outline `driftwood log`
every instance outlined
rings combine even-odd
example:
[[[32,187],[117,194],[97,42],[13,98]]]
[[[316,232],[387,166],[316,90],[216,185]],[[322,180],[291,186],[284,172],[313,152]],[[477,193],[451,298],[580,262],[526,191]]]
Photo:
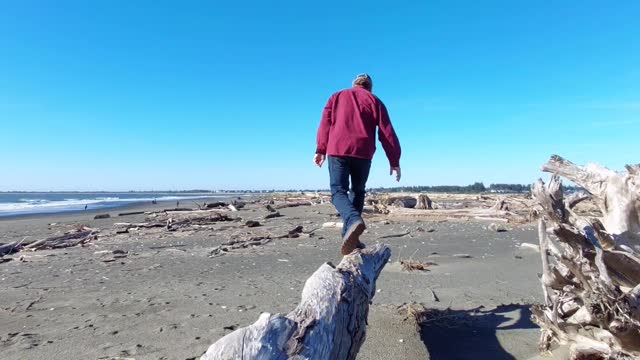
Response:
[[[375,284],[380,273],[391,256],[391,252],[386,245],[377,245],[369,249],[357,250],[347,256],[335,267],[329,263],[325,263],[307,280],[302,293],[301,303],[288,315],[263,313],[255,323],[244,328],[239,329],[215,342],[200,359],[204,360],[243,359],[247,360],[264,359],[274,360],[281,359],[305,359],[350,360],[355,359],[365,339],[369,305],[375,293]]]
[[[490,220],[494,218],[498,218],[505,219],[509,222],[523,223],[529,221],[526,217],[513,212],[502,210],[496,210],[489,208],[475,208],[453,209],[439,209],[427,210],[400,208],[389,208],[389,215],[414,216],[427,216],[451,218],[477,218],[483,220]]]
[[[626,173],[618,173],[598,165],[590,164],[582,168],[558,156],[553,156],[542,170],[554,174],[547,186],[540,180],[533,186],[532,193],[540,207],[539,233],[543,272],[541,280],[546,304],[532,307],[533,319],[542,329],[540,342],[541,350],[548,350],[553,342],[570,345],[570,359],[636,359],[640,357],[640,177],[638,166],[629,166]],[[575,195],[564,198],[560,175],[585,189],[600,209],[602,217],[578,216],[573,208],[585,195]]]

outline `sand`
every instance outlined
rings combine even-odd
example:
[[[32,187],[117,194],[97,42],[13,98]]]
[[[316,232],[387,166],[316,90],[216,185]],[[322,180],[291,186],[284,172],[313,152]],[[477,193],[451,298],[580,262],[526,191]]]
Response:
[[[282,217],[264,220],[267,211],[257,204],[232,214],[241,217],[243,222],[219,223],[214,231],[143,231],[99,239],[83,247],[20,253],[9,256],[15,260],[0,263],[0,352],[2,359],[108,359],[118,357],[141,359],[197,359],[215,341],[236,328],[253,323],[261,312],[290,312],[298,302],[305,280],[325,261],[339,262],[339,229],[321,228],[323,222],[339,220],[330,204],[281,209]],[[520,242],[538,243],[533,225],[507,226],[508,232],[498,233],[487,229],[488,223],[469,221],[435,221],[377,216],[367,219],[369,228],[362,238],[367,243],[385,242],[392,248],[392,263],[388,264],[377,282],[378,290],[370,310],[368,336],[358,359],[532,359],[538,355],[537,344],[539,330],[529,319],[529,306],[542,300],[537,274],[541,268],[539,254],[532,249],[519,249]],[[0,242],[19,240],[26,236],[37,238],[53,235],[78,224],[110,230],[114,222],[135,222],[145,220],[143,215],[97,220],[90,213],[55,215],[0,220]],[[305,230],[320,228],[310,238],[278,239],[264,246],[241,250],[219,257],[209,258],[211,248],[234,237],[284,233],[298,225],[303,225]],[[440,310],[442,315],[419,329],[397,309],[401,304],[419,302],[428,308]],[[427,272],[403,270],[397,261],[410,259],[436,262]],[[241,226],[245,220],[258,220],[264,225],[253,229]],[[411,232],[406,236],[380,239],[380,236]],[[114,258],[113,250],[122,250],[127,256]],[[434,301],[432,291],[437,295],[439,301]]]

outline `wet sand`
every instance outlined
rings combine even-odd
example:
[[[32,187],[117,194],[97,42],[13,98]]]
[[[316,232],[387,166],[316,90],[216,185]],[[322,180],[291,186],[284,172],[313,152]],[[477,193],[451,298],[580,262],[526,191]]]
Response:
[[[19,253],[6,257],[14,259],[0,264],[0,351],[3,359],[108,359],[118,357],[140,359],[198,359],[214,341],[237,328],[254,322],[261,312],[287,313],[297,305],[304,282],[324,261],[339,262],[339,229],[320,227],[323,222],[339,220],[330,204],[281,209],[282,217],[264,220],[267,210],[257,204],[229,214],[242,218],[242,222],[223,222],[215,225],[215,230],[170,232],[159,228],[100,238],[82,247]],[[540,270],[540,255],[533,250],[517,248],[520,242],[538,243],[533,225],[507,226],[508,231],[499,233],[487,229],[488,223],[472,221],[435,221],[374,216],[367,218],[369,228],[362,238],[367,243],[384,242],[392,248],[392,259],[378,279],[377,292],[370,310],[368,336],[358,359],[528,359],[536,357],[539,331],[529,320],[529,306],[543,298],[537,275]],[[78,224],[109,230],[114,222],[144,222],[144,215],[93,220],[94,213],[0,219],[0,244],[28,237],[39,238],[55,235]],[[209,258],[211,249],[232,238],[284,234],[299,224],[307,231],[318,228],[310,238],[277,239],[263,246],[238,250],[220,257]],[[443,314],[420,328],[397,309],[401,304],[418,302]],[[410,259],[436,262],[428,271],[405,272],[397,261]],[[245,220],[258,220],[263,226],[252,228],[243,227]],[[404,237],[379,237],[410,232]],[[114,256],[113,250],[121,250],[122,256]]]

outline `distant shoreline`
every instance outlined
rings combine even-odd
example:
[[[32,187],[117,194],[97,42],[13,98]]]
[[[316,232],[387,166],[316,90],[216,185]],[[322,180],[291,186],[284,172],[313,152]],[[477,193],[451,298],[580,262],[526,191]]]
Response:
[[[30,205],[24,202],[4,203],[0,200],[0,205],[7,207],[22,205],[32,207],[28,208],[19,208],[15,210],[8,208],[0,209],[0,221],[30,218],[40,218],[60,215],[63,216],[76,216],[80,214],[90,214],[92,215],[106,213],[119,213],[136,210],[141,211],[146,211],[151,208],[155,210],[161,210],[165,208],[175,208],[179,202],[180,207],[196,208],[198,203],[201,205],[206,202],[217,201],[227,201],[239,197],[246,198],[249,194],[201,194],[204,196],[192,196],[196,194],[189,194],[190,195],[183,198],[177,198],[165,199],[159,198],[156,200],[151,198],[106,200],[87,200],[93,201],[86,204],[80,203],[74,203],[70,205],[65,205],[64,201],[52,202],[43,206],[35,205]],[[89,194],[104,194],[102,193],[86,193]],[[46,205],[54,205],[47,208]],[[152,193],[158,195],[162,195],[159,193]],[[64,193],[54,193],[57,194],[66,194]]]

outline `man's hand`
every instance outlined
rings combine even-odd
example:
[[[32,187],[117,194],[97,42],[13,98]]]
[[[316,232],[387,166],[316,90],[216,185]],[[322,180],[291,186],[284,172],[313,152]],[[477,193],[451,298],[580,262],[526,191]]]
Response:
[[[313,161],[318,167],[322,167],[322,166],[325,161],[326,156],[323,154],[315,154]]]
[[[390,175],[393,175],[394,170],[396,173],[396,181],[399,182],[401,178],[401,171],[400,167],[391,167],[390,170]]]

